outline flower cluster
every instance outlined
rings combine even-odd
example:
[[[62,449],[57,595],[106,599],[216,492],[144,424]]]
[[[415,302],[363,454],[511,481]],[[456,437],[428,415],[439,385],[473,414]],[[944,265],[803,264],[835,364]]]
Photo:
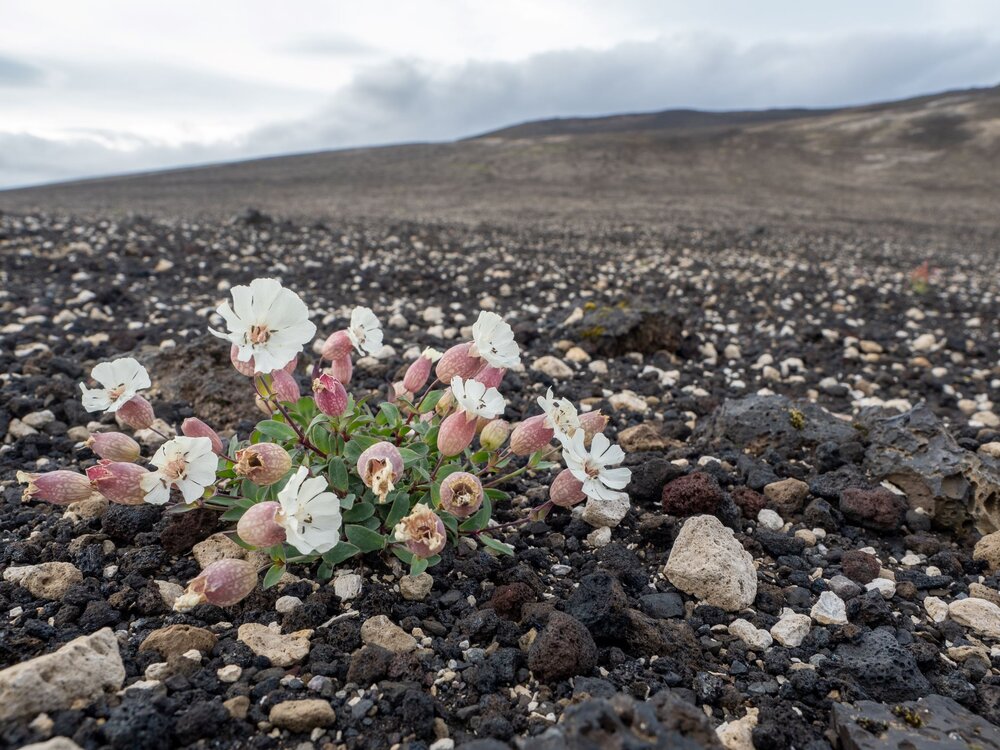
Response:
[[[365,553],[394,554],[416,574],[437,563],[446,545],[463,537],[498,554],[513,554],[513,548],[495,536],[500,527],[491,520],[494,504],[509,499],[500,486],[527,472],[542,472],[557,466],[550,459],[561,454],[565,467],[551,481],[548,500],[508,526],[545,516],[552,508],[622,500],[631,472],[621,466],[625,453],[602,433],[609,420],[598,412],[579,413],[571,401],[548,393],[537,400],[541,412],[512,427],[503,417],[507,404],[500,390],[507,370],[520,367],[520,350],[510,326],[497,314],[483,311],[472,328],[472,339],[440,352],[427,348],[409,365],[402,380],[391,385],[388,399],[377,405],[349,394],[354,355],[376,354],[383,348],[383,328],[369,308],[355,308],[346,327],[325,338],[305,397],[296,378],[301,353],[317,334],[303,300],[276,280],[264,278],[232,289],[232,302],[217,307],[226,330],[209,330],[229,342],[232,365],[247,378],[266,417],[245,440],[223,440],[212,427],[195,417],[184,420],[177,436],[162,435],[163,441],[152,456],[144,459],[138,442],[122,432],[97,432],[85,443],[99,460],[83,474],[62,470],[41,474],[20,472],[25,498],[65,505],[88,498],[96,491],[115,504],[156,504],[176,513],[200,507],[214,509],[235,526],[231,533],[244,546],[262,551],[269,561],[263,586],[274,585],[290,564],[312,566],[319,578],[329,578],[338,563]],[[157,432],[152,404],[139,393],[152,386],[149,375],[137,360],[127,357],[97,365],[90,374],[99,387],[81,386],[87,411],[113,413],[123,427]],[[256,587],[260,570],[250,561],[225,559],[207,566],[177,602],[179,611],[207,602],[226,607],[239,601]]]

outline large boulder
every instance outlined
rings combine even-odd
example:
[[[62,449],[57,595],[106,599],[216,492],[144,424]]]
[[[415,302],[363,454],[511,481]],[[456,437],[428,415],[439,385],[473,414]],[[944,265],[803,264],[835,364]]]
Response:
[[[888,415],[881,409],[865,409],[857,418],[865,433],[868,445],[864,461],[864,469],[878,481],[887,480],[905,491],[910,508],[920,508],[930,516],[938,527],[956,529],[973,523],[984,534],[1000,529],[1000,465],[993,457],[976,454],[961,447],[939,419],[924,404],[904,413]]]
[[[136,356],[151,374],[155,375],[150,395],[172,402],[184,402],[190,405],[196,415],[217,430],[234,428],[241,419],[252,419],[256,411],[252,386],[248,378],[238,373],[231,364],[229,343],[206,334],[190,342],[183,343],[173,348],[144,351]]]
[[[900,644],[891,630],[881,629],[864,633],[858,641],[839,644],[835,652],[836,660],[831,666],[835,670],[839,667],[869,698],[885,701],[913,700],[931,692],[931,685],[920,671],[912,653]]]
[[[832,709],[832,728],[843,750],[877,750],[923,748],[981,748],[985,750],[1000,750],[1000,729],[951,699],[940,695],[929,695],[915,701],[898,704],[886,704],[869,701],[860,701],[855,704],[834,703]]]
[[[624,304],[616,306],[596,306],[579,309],[567,322],[566,335],[590,354],[612,358],[622,356],[630,352],[649,354],[659,351],[678,352],[682,345],[682,323],[680,318],[664,311],[646,307],[632,307]]]
[[[755,395],[735,399],[728,399],[707,418],[699,423],[694,437],[713,443],[729,443],[757,456],[770,448],[779,448],[785,451],[811,447],[828,442],[842,443],[858,439],[858,432],[850,422],[837,417],[816,404],[806,401],[795,401],[779,395]]]

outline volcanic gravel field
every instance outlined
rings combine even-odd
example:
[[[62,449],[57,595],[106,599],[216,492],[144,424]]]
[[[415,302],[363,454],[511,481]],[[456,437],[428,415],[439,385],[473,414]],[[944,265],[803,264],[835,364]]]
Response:
[[[56,694],[87,664],[124,663],[123,683],[109,665],[104,695],[38,710],[10,671],[0,671],[0,746],[62,748],[447,748],[558,750],[565,748],[1000,748],[1000,533],[1000,450],[997,237],[938,235],[893,225],[817,230],[769,227],[705,231],[685,228],[558,231],[468,225],[288,223],[249,210],[233,220],[198,223],[160,219],[76,219],[42,215],[0,215],[0,669],[52,653],[73,639],[94,634],[86,650],[34,667]],[[420,350],[462,341],[481,308],[498,311],[514,328],[526,365],[502,383],[511,422],[539,412],[533,400],[547,389],[612,417],[608,432],[628,451],[630,511],[609,533],[583,520],[580,507],[498,534],[517,549],[510,559],[460,545],[418,581],[406,579],[396,559],[369,555],[328,584],[313,584],[309,571],[225,610],[205,603],[182,615],[168,605],[205,560],[234,552],[217,533],[226,529],[209,510],[170,516],[154,506],[110,506],[99,497],[66,509],[22,500],[15,472],[88,467],[97,460],[82,444],[91,431],[118,428],[82,410],[79,386],[96,363],[131,353],[146,366],[154,383],[149,396],[166,430],[195,414],[225,434],[247,435],[259,418],[246,379],[231,369],[227,345],[205,332],[229,288],[260,276],[276,276],[305,300],[322,337],[344,325],[354,305],[370,305],[385,326],[386,350],[356,363],[352,392],[383,394]],[[511,507],[496,508],[499,524],[546,499],[551,472],[516,480]],[[926,285],[910,275],[926,259],[930,268]],[[297,372],[304,389],[313,353]]]

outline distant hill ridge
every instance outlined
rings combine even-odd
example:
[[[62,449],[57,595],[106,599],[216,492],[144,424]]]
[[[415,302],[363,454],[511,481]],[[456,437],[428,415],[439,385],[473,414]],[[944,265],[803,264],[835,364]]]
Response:
[[[273,215],[317,219],[401,219],[518,224],[666,225],[682,222],[732,226],[750,223],[849,224],[876,222],[996,230],[1000,190],[1000,87],[949,92],[887,103],[837,109],[788,109],[724,112],[682,110],[588,118],[553,119],[514,125],[460,141],[339,150],[82,181],[0,192],[0,210],[194,217],[229,217],[251,205]]]

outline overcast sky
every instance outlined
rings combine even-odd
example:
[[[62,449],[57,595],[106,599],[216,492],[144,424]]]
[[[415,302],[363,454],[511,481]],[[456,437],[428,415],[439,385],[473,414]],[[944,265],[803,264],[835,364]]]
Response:
[[[843,105],[892,99],[949,89],[1000,84],[1000,3],[993,0],[842,0],[835,2],[716,0],[381,0],[377,2],[318,0],[0,0],[0,187],[281,153],[420,140],[448,140],[531,119],[686,107],[720,109]]]

